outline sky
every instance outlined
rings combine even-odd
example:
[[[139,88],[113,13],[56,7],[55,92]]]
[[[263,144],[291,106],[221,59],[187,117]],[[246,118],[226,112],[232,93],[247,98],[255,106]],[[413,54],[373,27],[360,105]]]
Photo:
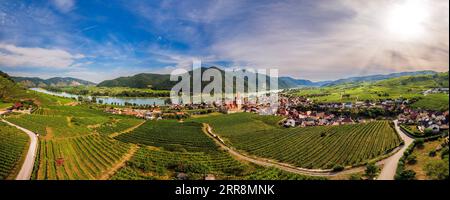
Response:
[[[0,70],[15,76],[26,76],[46,78],[57,76],[64,77],[68,76],[97,82],[122,76],[128,76],[140,73],[168,73],[177,68],[190,69],[193,60],[201,60],[203,66],[218,66],[223,68],[246,67],[261,69],[277,68],[280,75],[317,81],[322,80],[331,80],[353,76],[423,70],[448,71],[449,63],[449,0],[443,0],[284,0],[277,1],[267,0],[151,0],[111,0],[107,1],[93,0],[0,0]]]

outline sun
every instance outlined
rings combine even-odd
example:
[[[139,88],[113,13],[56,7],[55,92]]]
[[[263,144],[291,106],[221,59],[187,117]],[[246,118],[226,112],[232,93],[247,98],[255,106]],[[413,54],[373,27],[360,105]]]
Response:
[[[387,16],[386,28],[390,35],[396,38],[401,39],[416,39],[422,35],[425,31],[425,27],[424,25],[427,19],[428,13],[426,6],[423,2],[423,0],[406,0],[400,4],[396,4],[388,11]]]

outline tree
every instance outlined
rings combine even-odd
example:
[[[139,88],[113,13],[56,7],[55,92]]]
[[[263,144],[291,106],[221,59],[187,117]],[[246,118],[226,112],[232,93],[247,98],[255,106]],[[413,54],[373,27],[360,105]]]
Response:
[[[418,139],[416,139],[415,142],[416,147],[421,148],[425,147],[424,146],[424,139],[420,138]]]
[[[408,164],[412,165],[416,163],[417,161],[417,156],[412,154],[408,156],[407,156],[406,160]]]
[[[416,173],[414,171],[410,170],[406,170],[402,171],[399,175],[397,179],[400,180],[414,180],[416,179],[415,175],[416,177]]]
[[[370,180],[374,180],[376,177],[379,171],[379,167],[375,165],[376,164],[371,162],[366,165],[365,176]]]

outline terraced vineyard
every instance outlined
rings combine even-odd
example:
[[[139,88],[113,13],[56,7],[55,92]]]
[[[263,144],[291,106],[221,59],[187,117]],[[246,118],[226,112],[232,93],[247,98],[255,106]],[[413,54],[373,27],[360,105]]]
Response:
[[[274,124],[275,120],[268,120],[252,114],[244,113],[240,114],[225,115],[214,117],[193,119],[196,121],[209,123],[213,127],[213,131],[223,137],[227,143],[239,149],[258,156],[274,159],[283,162],[306,168],[319,168],[328,169],[338,165],[344,166],[359,165],[389,152],[398,146],[402,141],[395,131],[387,121],[380,121],[363,124],[335,126],[310,127],[302,128],[292,128],[288,129],[279,127]]]
[[[124,142],[133,143],[152,146],[163,147],[168,150],[179,149],[199,151],[210,150],[210,149],[215,150],[217,147],[214,142],[203,134],[201,128],[201,124],[194,122],[187,122],[181,123],[174,120],[170,120],[166,121],[147,121],[141,126],[130,133],[122,134],[115,138],[116,139]]]
[[[249,180],[326,180],[326,178],[322,177],[314,177],[295,174],[286,172],[276,168],[260,168],[251,173],[247,175],[246,175],[244,179]]]
[[[142,120],[134,119],[123,118],[118,119],[114,118],[110,118],[109,121],[104,123],[96,129],[97,132],[102,135],[109,135],[113,133],[118,133],[126,130],[132,127],[134,127],[138,125],[142,122]]]
[[[41,140],[38,155],[38,168],[33,176],[36,179],[64,180],[83,179],[97,179],[104,173],[114,165],[117,164],[128,151],[131,146],[111,139],[110,138],[97,135],[85,135],[87,136],[82,136],[64,139],[46,140]]]
[[[48,138],[61,138],[78,136],[90,134],[97,132],[103,135],[108,135],[115,132],[123,131],[136,125],[142,122],[144,120],[120,116],[111,115],[98,110],[83,106],[47,106],[38,109],[31,115],[15,115],[8,117],[11,122],[44,136],[48,135]]]
[[[25,155],[28,148],[29,137],[21,131],[0,121],[0,180],[9,179],[14,179],[20,169],[23,156]]]
[[[176,177],[176,173],[184,173],[191,179],[200,179],[207,174],[213,174],[220,177],[237,176],[242,175],[246,168],[246,166],[235,160],[226,153],[218,151],[206,153],[204,152],[177,152],[154,149],[150,149],[143,147],[133,156],[132,160],[128,161],[126,166],[113,176],[112,179],[120,179],[125,180],[136,179],[173,179]]]
[[[130,133],[125,133],[115,138],[124,142],[140,144],[142,146],[128,162],[111,179],[119,180],[140,179],[177,179],[181,172],[188,179],[203,179],[207,174],[212,175],[219,179],[250,179],[254,178],[271,179],[286,177],[293,179],[324,179],[322,178],[297,175],[273,169],[269,170],[265,168],[243,163],[233,158],[226,152],[220,149],[206,134],[202,132],[202,125],[195,122],[188,122],[180,123],[176,121],[148,121],[141,126]]]

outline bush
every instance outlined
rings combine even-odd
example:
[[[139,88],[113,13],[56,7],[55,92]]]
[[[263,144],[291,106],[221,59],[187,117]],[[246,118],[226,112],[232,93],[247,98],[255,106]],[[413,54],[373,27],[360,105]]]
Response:
[[[376,164],[372,162],[366,165],[365,175],[368,179],[369,180],[373,180],[377,175],[379,171],[380,170],[378,166],[374,165]]]
[[[344,170],[344,166],[340,165],[335,165],[332,170],[335,172],[341,171]]]
[[[424,146],[424,141],[425,143],[424,139],[420,138],[421,139],[416,139],[415,142],[415,146],[419,148],[423,148]]]
[[[407,156],[406,159],[407,164],[413,165],[413,164],[417,163],[417,159],[416,155],[410,154],[412,155]]]
[[[431,157],[435,157],[436,156],[436,152],[437,151],[433,150],[429,152],[429,156]]]
[[[396,180],[414,180],[416,179],[415,175],[416,177],[416,173],[414,171],[410,170],[405,170],[403,171],[399,174],[400,175],[396,177]]]
[[[360,174],[351,174],[349,178],[349,180],[361,180],[362,178]]]

